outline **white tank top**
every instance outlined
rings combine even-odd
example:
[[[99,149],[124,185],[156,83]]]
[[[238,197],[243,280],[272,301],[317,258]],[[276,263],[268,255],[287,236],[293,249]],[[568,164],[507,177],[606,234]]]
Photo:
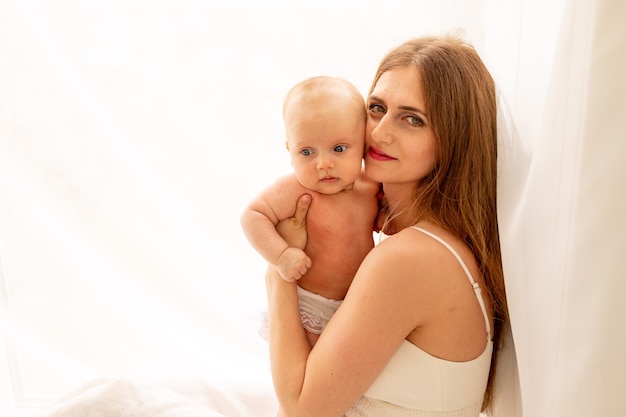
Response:
[[[407,340],[403,341],[382,372],[363,396],[345,416],[365,416],[384,415],[390,417],[418,417],[426,416],[449,417],[475,417],[479,415],[488,378],[493,347],[490,324],[479,285],[474,280],[466,265],[456,251],[447,243],[437,236],[421,228],[413,228],[434,238],[450,250],[462,267],[474,290],[485,319],[487,342],[484,351],[475,359],[463,362],[454,362],[435,357],[427,353]]]

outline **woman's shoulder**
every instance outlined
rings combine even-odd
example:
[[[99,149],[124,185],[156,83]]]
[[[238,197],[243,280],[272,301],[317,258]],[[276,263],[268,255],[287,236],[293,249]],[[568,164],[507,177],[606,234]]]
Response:
[[[428,236],[423,235],[414,230],[405,229],[392,235],[385,236],[369,253],[362,265],[366,271],[371,272],[374,276],[384,274],[389,279],[399,280],[404,277],[410,280],[414,279],[415,275],[420,275],[424,270],[424,266],[431,262],[432,254],[438,250],[433,243],[432,239],[428,240]]]
[[[395,320],[400,322],[406,332],[403,337],[419,326],[423,326],[430,322],[455,300],[449,297],[450,289],[459,282],[456,278],[458,265],[447,249],[436,240],[416,229],[408,228],[389,236],[370,251],[363,262],[349,291],[368,300],[368,304],[361,308],[376,308],[378,312],[393,308]],[[379,321],[386,321],[385,317],[380,317]],[[372,294],[376,295],[372,300]]]
[[[410,271],[417,267],[423,272],[431,272],[437,275],[446,270],[446,265],[456,269],[459,261],[450,254],[457,253],[465,263],[472,265],[475,261],[472,253],[468,246],[451,232],[439,226],[429,223],[420,223],[414,226],[406,228],[392,235],[388,236],[378,244],[372,252],[376,261],[394,264],[401,264],[403,269]]]
[[[383,252],[403,254],[407,253],[415,256],[426,251],[437,250],[442,245],[430,235],[438,236],[442,235],[448,238],[449,233],[446,233],[442,228],[430,225],[418,224],[418,225],[407,227],[394,234],[384,236],[378,246]]]

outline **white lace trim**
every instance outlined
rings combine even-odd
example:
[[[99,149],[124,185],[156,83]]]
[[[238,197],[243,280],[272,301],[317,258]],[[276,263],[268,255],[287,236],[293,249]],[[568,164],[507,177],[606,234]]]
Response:
[[[380,416],[389,417],[480,417],[481,401],[458,410],[438,411],[434,411],[411,409],[403,407],[380,400],[376,400],[363,395],[346,413],[343,417],[376,417]]]

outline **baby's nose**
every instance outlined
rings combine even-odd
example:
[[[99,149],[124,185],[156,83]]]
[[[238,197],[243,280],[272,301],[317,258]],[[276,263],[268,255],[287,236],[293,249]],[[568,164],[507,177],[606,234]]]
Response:
[[[317,161],[318,169],[327,169],[332,168],[333,165],[332,158],[328,156],[320,156]]]

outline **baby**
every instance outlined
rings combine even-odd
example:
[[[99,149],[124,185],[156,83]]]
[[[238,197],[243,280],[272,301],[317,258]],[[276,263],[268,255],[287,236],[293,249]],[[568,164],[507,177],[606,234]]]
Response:
[[[298,280],[298,290],[302,321],[310,343],[314,344],[328,321],[341,303],[361,262],[374,245],[373,238],[374,223],[378,210],[379,184],[365,178],[362,169],[366,114],[363,97],[352,84],[342,79],[330,77],[313,77],[297,84],[288,93],[282,106],[287,145],[294,172],[280,178],[251,202],[241,216],[242,228],[251,245],[288,281]],[[312,199],[307,218],[308,239],[304,251],[290,246],[277,232],[275,227],[279,221],[293,216],[298,198],[304,194],[310,194]]]

